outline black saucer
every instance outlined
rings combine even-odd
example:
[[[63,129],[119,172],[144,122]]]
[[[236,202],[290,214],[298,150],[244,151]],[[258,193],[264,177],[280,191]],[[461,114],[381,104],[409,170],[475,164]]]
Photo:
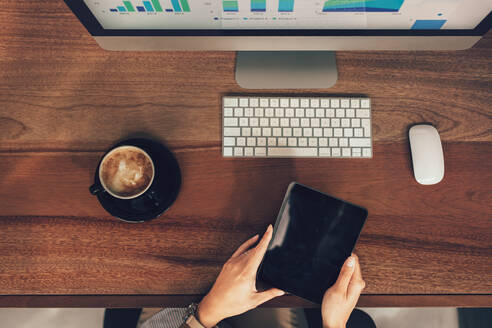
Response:
[[[142,195],[133,199],[125,200],[116,198],[104,191],[97,193],[98,200],[104,209],[114,216],[128,222],[144,222],[158,217],[172,205],[176,199],[181,185],[181,174],[177,161],[171,152],[161,144],[155,141],[146,139],[129,139],[116,144],[112,149],[124,145],[129,145],[138,147],[146,151],[153,160],[155,168],[155,177],[149,189]],[[100,184],[98,173],[100,162],[95,175],[95,184]]]

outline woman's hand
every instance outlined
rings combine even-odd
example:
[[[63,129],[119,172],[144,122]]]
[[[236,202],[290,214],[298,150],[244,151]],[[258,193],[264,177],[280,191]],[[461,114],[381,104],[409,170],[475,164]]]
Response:
[[[335,284],[325,292],[322,303],[322,310],[323,328],[345,328],[348,320],[359,298],[362,291],[365,287],[365,283],[362,278],[360,266],[358,258],[354,253],[345,261],[338,278]]]
[[[274,288],[261,292],[256,291],[256,274],[272,237],[272,226],[269,225],[264,235],[256,247],[251,248],[257,241],[260,236],[256,235],[241,245],[224,265],[216,281],[211,289],[198,306],[197,317],[198,321],[206,328],[214,327],[217,323],[226,318],[241,314],[254,308],[267,301],[284,294],[284,291]]]

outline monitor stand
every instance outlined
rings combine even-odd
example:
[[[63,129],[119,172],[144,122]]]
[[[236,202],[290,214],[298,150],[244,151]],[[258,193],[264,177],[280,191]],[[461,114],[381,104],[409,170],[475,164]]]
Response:
[[[299,89],[328,88],[332,86],[336,83],[338,74],[336,66],[335,53],[330,51],[240,51],[237,53],[236,66],[236,81],[242,88],[251,89]]]

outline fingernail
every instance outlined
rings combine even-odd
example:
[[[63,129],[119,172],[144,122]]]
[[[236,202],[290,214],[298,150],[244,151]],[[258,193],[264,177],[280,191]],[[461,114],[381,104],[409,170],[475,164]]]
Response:
[[[272,229],[272,225],[270,223],[267,228],[267,232],[268,231]]]
[[[350,267],[354,267],[355,263],[355,259],[352,257],[350,257],[348,263],[347,261],[347,266]]]

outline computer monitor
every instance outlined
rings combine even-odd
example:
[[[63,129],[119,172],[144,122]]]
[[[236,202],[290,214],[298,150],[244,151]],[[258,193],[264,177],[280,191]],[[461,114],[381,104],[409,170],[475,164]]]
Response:
[[[486,0],[256,0],[64,0],[102,48],[110,50],[213,50],[238,51],[236,75],[239,84],[244,87],[263,88],[330,87],[336,80],[335,54],[327,51],[344,50],[459,50],[471,47],[489,30],[492,23],[492,1]]]

